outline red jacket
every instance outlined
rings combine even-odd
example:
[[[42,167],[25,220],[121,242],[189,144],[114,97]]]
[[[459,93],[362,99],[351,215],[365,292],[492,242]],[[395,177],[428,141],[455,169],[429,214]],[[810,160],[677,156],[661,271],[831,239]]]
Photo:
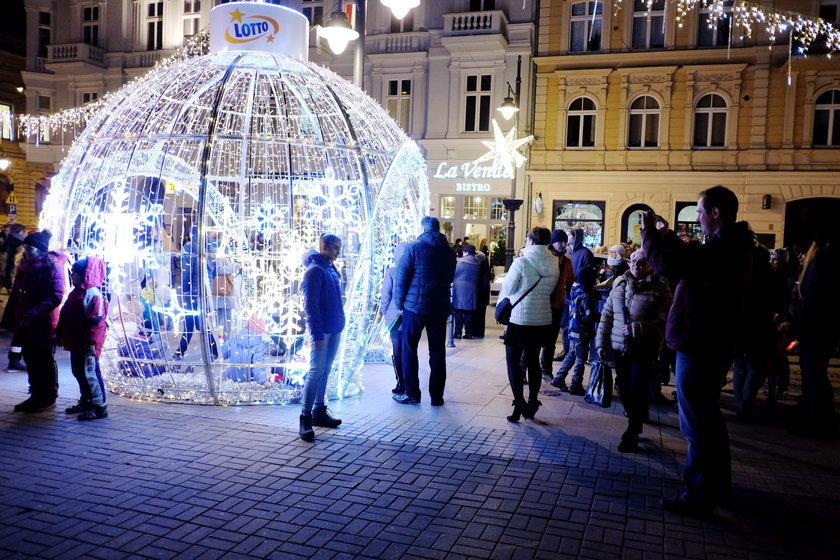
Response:
[[[558,259],[560,274],[557,284],[551,297],[551,305],[552,309],[562,310],[566,302],[570,295],[571,288],[575,281],[575,276],[572,261],[566,255],[559,255]]]
[[[58,340],[64,348],[72,352],[86,352],[90,346],[95,346],[96,357],[100,356],[106,333],[106,321],[108,309],[108,303],[100,289],[105,277],[105,263],[97,257],[89,256],[87,260],[84,281],[73,289],[61,310],[57,331]]]

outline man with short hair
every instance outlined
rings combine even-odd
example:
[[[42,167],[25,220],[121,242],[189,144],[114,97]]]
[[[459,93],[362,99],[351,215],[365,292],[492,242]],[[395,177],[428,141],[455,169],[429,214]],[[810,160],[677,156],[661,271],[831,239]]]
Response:
[[[426,330],[428,340],[430,373],[429,390],[432,406],[440,406],[444,404],[443,396],[446,377],[446,357],[445,353],[446,323],[451,308],[450,289],[455,274],[456,258],[444,235],[440,233],[440,222],[436,217],[426,216],[421,221],[423,232],[416,241],[409,245],[397,267],[396,278],[396,307],[403,315],[402,326],[403,339],[402,358],[405,394],[392,397],[400,404],[420,404],[421,394],[419,383],[419,367],[417,350],[422,331]]]
[[[561,328],[568,329],[568,316],[566,303],[569,298],[571,288],[575,280],[572,262],[566,255],[566,249],[568,241],[568,235],[562,230],[557,229],[552,232],[548,248],[551,253],[558,258],[559,271],[560,275],[551,297],[552,325],[545,345],[541,351],[540,362],[542,375],[546,382],[550,382],[553,378],[553,359],[557,341]]]
[[[744,322],[744,304],[748,292],[755,237],[746,222],[736,222],[738,199],[732,191],[719,185],[700,193],[697,213],[699,222],[707,239],[704,245],[672,243],[655,228],[656,215],[651,211],[644,213],[643,244],[651,265],[656,271],[679,279],[666,325],[666,343],[677,351],[676,382],[681,431],[688,443],[688,452],[683,476],[684,490],[677,496],[663,500],[663,508],[686,515],[701,516],[711,514],[715,507],[728,501],[731,487],[730,449],[726,426],[719,404],[721,381],[728,371]]]

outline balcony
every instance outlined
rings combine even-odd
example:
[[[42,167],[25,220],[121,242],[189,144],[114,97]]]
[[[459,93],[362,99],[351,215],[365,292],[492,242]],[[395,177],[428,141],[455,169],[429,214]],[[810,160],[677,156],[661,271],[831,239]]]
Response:
[[[477,35],[482,34],[497,34],[506,35],[508,21],[503,11],[497,10],[488,11],[444,14],[444,19],[443,36]]]
[[[63,63],[78,62],[90,64],[99,67],[105,67],[105,50],[85,43],[69,43],[71,44],[52,45],[48,45],[48,55],[46,61],[46,66],[50,65]]]
[[[396,33],[376,35],[366,37],[366,46],[370,54],[401,53],[421,52],[428,51],[430,43],[430,37],[428,32],[407,32],[405,33]]]

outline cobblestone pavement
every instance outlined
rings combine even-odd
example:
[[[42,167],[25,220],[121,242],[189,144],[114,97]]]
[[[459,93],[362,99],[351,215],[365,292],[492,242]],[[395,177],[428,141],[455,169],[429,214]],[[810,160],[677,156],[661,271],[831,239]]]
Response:
[[[329,404],[344,423],[338,430],[318,429],[314,444],[297,438],[298,406],[228,408],[136,402],[109,395],[110,418],[82,423],[62,412],[79,397],[64,351],[59,351],[62,390],[56,409],[38,414],[13,413],[12,406],[26,397],[26,374],[0,372],[0,556],[4,558],[449,558],[838,558],[840,546],[840,444],[789,436],[781,419],[794,402],[788,397],[754,424],[736,424],[728,390],[723,398],[732,439],[734,479],[734,504],[707,521],[687,518],[661,511],[658,500],[677,491],[685,449],[673,407],[652,407],[639,454],[621,454],[615,450],[625,423],[620,404],[603,410],[568,395],[545,390],[537,422],[507,423],[511,401],[497,329],[489,329],[486,340],[464,340],[448,352],[449,375],[444,407],[398,405],[389,399],[394,373],[384,365],[366,366],[366,395]],[[0,338],[0,362],[4,367],[9,338]]]

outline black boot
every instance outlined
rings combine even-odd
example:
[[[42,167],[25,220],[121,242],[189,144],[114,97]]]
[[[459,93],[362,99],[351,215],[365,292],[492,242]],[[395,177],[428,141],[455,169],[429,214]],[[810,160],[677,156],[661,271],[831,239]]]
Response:
[[[512,404],[514,407],[512,415],[507,416],[507,420],[510,422],[519,422],[520,418],[527,409],[527,405],[524,401],[520,401],[514,400]]]
[[[523,412],[523,416],[528,420],[533,420],[537,411],[540,407],[542,403],[538,399],[533,401],[529,401],[526,408]]]
[[[300,423],[299,434],[301,439],[305,441],[310,441],[314,440],[315,433],[312,427],[312,415],[300,415]]]
[[[314,426],[330,428],[336,428],[341,425],[342,420],[332,417],[328,411],[326,405],[314,407],[312,412],[311,421],[312,425]]]
[[[96,405],[91,405],[91,408],[80,413],[77,420],[84,421],[98,419],[100,419],[108,417],[107,405],[98,406]]]
[[[639,435],[641,431],[641,426],[633,423],[631,423],[623,434],[622,433],[621,441],[618,446],[618,451],[622,453],[634,452],[638,451]]]
[[[76,405],[74,405],[65,409],[65,414],[78,414],[90,410],[92,406],[92,402],[88,399],[81,398]]]

